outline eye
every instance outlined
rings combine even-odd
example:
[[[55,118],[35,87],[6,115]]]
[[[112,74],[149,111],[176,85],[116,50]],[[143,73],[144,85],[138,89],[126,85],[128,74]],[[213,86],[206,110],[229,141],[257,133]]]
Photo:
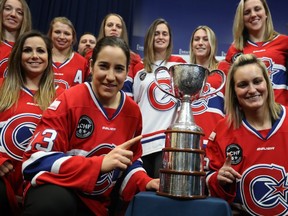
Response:
[[[243,14],[245,15],[243,16],[248,15],[250,14],[250,10],[245,10]]]
[[[262,7],[258,6],[256,6],[254,10],[257,12],[262,10]]]
[[[71,34],[71,33],[66,31],[63,33],[67,36],[70,36]]]
[[[122,29],[122,25],[118,24],[115,26],[119,29]]]
[[[111,23],[107,23],[107,27],[113,27],[113,23],[109,22]]]
[[[208,38],[209,37],[204,37],[203,40],[207,42],[208,40],[209,42]]]
[[[28,53],[32,52],[32,48],[30,47],[24,47],[22,51],[24,53]]]
[[[237,83],[236,87],[240,88],[244,88],[249,84],[246,82],[240,82],[238,83]]]
[[[154,34],[154,36],[156,36],[160,35],[160,32],[158,31],[157,30]]]
[[[163,32],[163,34],[162,32],[163,36],[168,36],[169,35],[168,32]]]
[[[121,72],[125,71],[125,66],[121,65],[117,65],[116,67],[115,65],[115,71],[118,73],[123,73]]]
[[[17,9],[17,11],[16,11],[18,15],[23,16],[24,13],[23,12],[21,9]]]
[[[106,63],[100,62],[98,65],[98,66],[101,70],[105,70],[109,69],[109,65]]]
[[[4,10],[8,11],[12,10],[12,7],[9,5],[5,5],[4,8]]]
[[[258,85],[262,83],[263,82],[263,78],[258,77],[260,78],[255,78],[253,81],[254,84]]]
[[[43,48],[37,48],[37,52],[41,54],[46,53],[46,50]]]

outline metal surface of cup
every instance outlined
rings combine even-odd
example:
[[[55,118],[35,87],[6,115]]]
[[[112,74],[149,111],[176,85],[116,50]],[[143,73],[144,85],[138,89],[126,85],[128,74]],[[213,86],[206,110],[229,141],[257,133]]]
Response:
[[[180,172],[178,173],[171,173],[167,172],[164,170],[160,170],[160,179],[163,181],[160,181],[160,188],[158,194],[170,197],[179,198],[188,198],[186,199],[195,198],[205,198],[205,173],[202,173],[202,175],[198,175],[186,174]]]
[[[162,163],[162,168],[164,169],[168,169],[178,171],[189,171],[187,172],[199,171],[197,172],[203,171],[203,163],[202,165],[204,151],[203,150],[193,149],[188,149],[182,150],[171,148],[164,148],[162,152],[163,156],[161,157],[163,158]]]
[[[155,82],[162,91],[176,98],[181,101],[180,108],[177,119],[166,131],[165,147],[162,151],[162,169],[160,169],[160,187],[157,194],[165,196],[181,198],[205,198],[205,173],[203,170],[203,158],[204,152],[200,143],[201,136],[204,135],[202,128],[201,128],[195,124],[191,109],[191,103],[195,100],[215,93],[221,89],[224,85],[225,80],[225,76],[223,72],[218,70],[212,72],[221,75],[222,82],[219,88],[206,92],[203,90],[206,84],[207,77],[213,73],[201,66],[193,64],[179,64],[171,66],[168,70],[166,67],[160,67],[155,70]],[[168,80],[171,88],[169,92],[161,87],[158,82],[158,74],[164,72],[169,73],[170,79]]]

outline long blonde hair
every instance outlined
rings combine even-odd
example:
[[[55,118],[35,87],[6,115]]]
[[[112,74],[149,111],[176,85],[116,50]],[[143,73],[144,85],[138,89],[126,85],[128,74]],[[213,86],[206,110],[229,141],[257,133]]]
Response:
[[[236,10],[236,13],[234,18],[233,29],[234,44],[236,48],[237,49],[241,51],[242,51],[246,43],[249,38],[249,34],[244,24],[244,8],[245,2],[248,0],[240,0],[240,1]],[[270,40],[278,34],[274,29],[271,13],[267,4],[266,0],[260,0],[263,5],[264,8],[267,16],[266,21],[266,27],[264,37],[264,41],[268,41]]]
[[[9,58],[8,65],[8,71],[7,76],[4,80],[2,85],[0,88],[0,113],[12,107],[19,100],[20,92],[21,88],[25,85],[26,80],[26,76],[22,66],[22,53],[24,44],[27,39],[33,37],[38,37],[42,38],[46,45],[48,53],[48,65],[43,74],[40,80],[39,84],[39,88],[34,96],[34,100],[36,104],[38,104],[41,109],[44,110],[48,107],[55,97],[54,73],[52,67],[52,43],[50,39],[46,36],[39,32],[35,31],[29,31],[19,36],[13,48]]]
[[[23,14],[23,18],[21,26],[16,37],[17,40],[18,36],[26,32],[31,30],[32,27],[31,14],[29,7],[26,2],[25,0],[18,0],[22,5]],[[7,1],[8,0],[4,0],[0,1],[0,24],[1,22],[0,29],[0,34],[1,40],[5,40],[4,36],[3,21],[3,13],[4,7]]]
[[[193,51],[193,46],[194,36],[197,31],[201,29],[205,31],[208,37],[208,41],[210,45],[210,51],[208,59],[209,63],[209,67],[208,65],[209,70],[212,70],[217,69],[218,63],[217,58],[216,60],[217,48],[217,40],[216,36],[214,32],[210,27],[204,25],[202,26],[198,26],[193,32],[191,36],[190,43],[190,61],[192,64],[196,64],[196,57]]]
[[[226,83],[225,102],[225,109],[227,116],[228,124],[230,125],[233,123],[234,128],[239,128],[240,125],[244,116],[244,114],[240,107],[235,91],[235,85],[234,76],[237,70],[241,67],[250,64],[256,64],[261,70],[264,78],[267,84],[268,95],[267,100],[269,110],[271,117],[275,120],[279,118],[279,114],[281,110],[281,106],[275,102],[274,93],[271,82],[270,78],[269,78],[267,69],[265,65],[262,61],[252,54],[243,54],[238,57],[232,65],[228,74]]]

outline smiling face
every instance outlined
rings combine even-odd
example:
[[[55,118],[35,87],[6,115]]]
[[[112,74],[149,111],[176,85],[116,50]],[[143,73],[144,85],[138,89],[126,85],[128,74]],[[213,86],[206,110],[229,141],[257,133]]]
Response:
[[[194,54],[196,58],[208,58],[211,51],[211,47],[209,41],[208,36],[206,31],[202,29],[200,29],[196,31],[193,37],[192,48]]]
[[[264,32],[264,31],[266,27],[266,23],[267,15],[264,7],[261,1],[259,0],[246,0],[244,4],[244,13],[243,11],[244,24],[250,34],[253,33]]]
[[[128,68],[126,67],[127,63],[127,59],[125,54],[121,48],[113,46],[104,46],[98,54],[97,58],[95,62],[92,66],[91,71],[93,75],[92,82],[92,88],[98,99],[104,106],[110,107],[116,99],[117,95],[122,88],[127,75]]]
[[[2,24],[4,27],[4,28],[10,32],[17,31],[19,30],[22,24],[23,18],[23,8],[21,2],[17,0],[7,0],[5,4],[3,9],[2,20]]]
[[[235,84],[234,88],[239,104],[245,113],[246,112],[254,111],[264,109],[268,106],[267,101],[268,95],[267,84],[262,71],[260,67],[256,64],[246,64],[248,65],[241,66],[235,71],[233,79]]]
[[[35,77],[43,74],[48,65],[48,54],[46,45],[44,41],[41,37],[35,36],[36,37],[31,37],[26,39],[23,46],[22,51],[22,55],[21,64],[25,72],[27,77]]]
[[[56,22],[53,24],[51,38],[53,43],[53,47],[61,51],[64,50],[70,49],[72,45],[73,41],[73,31],[69,25],[60,22]]]
[[[156,29],[154,33],[154,49],[155,51],[160,53],[161,52],[166,51],[168,46],[169,46],[170,36],[169,30],[166,24],[160,23],[162,24],[157,25]]]

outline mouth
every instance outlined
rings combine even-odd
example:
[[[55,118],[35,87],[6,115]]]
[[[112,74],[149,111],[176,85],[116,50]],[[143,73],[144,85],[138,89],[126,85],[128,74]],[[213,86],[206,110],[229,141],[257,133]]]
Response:
[[[116,32],[112,32],[111,31],[110,36],[114,36],[118,37],[120,35]]]
[[[254,25],[259,23],[260,21],[260,19],[253,19],[250,23]]]
[[[244,99],[248,100],[253,101],[257,100],[262,96],[260,95],[252,95],[254,96],[249,96]]]
[[[17,24],[18,23],[17,20],[9,18],[10,19],[7,19],[8,22],[12,24]]]
[[[114,84],[108,83],[104,83],[103,85],[108,88],[114,88],[118,85]]]

